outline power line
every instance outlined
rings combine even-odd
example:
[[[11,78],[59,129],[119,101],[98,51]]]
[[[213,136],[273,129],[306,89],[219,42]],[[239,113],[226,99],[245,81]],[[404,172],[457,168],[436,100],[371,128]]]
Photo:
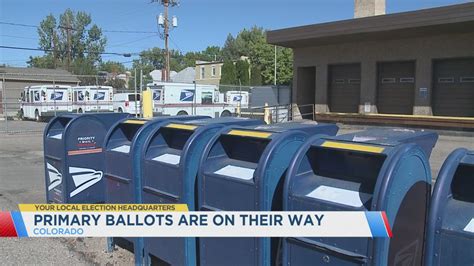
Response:
[[[51,49],[33,48],[22,47],[12,46],[6,46],[0,45],[0,48],[5,49],[25,50],[34,51],[52,52],[55,50]],[[138,55],[140,54],[136,52],[132,53],[126,53],[108,52],[101,52],[96,54],[107,55],[118,55],[126,57],[129,57],[133,55]],[[87,51],[84,53],[95,53],[93,52],[87,52]]]
[[[0,34],[0,36],[5,37],[13,38],[24,39],[37,40],[37,38],[26,37],[20,36],[10,35]]]
[[[30,27],[35,28],[39,27],[35,25],[22,24],[18,23],[4,22],[0,22],[0,24],[15,26]]]
[[[147,31],[129,30],[112,30],[102,29],[103,32],[112,33],[124,33],[143,34],[150,34],[155,33],[153,34],[158,34],[158,32],[152,31]],[[39,28],[38,26],[29,24],[25,24],[8,22],[0,21],[0,24],[14,26],[24,27],[35,28]]]

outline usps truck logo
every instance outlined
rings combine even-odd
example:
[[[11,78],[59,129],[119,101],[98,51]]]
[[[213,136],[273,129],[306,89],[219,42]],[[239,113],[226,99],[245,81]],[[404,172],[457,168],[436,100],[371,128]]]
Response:
[[[98,92],[94,94],[94,100],[104,100],[105,98],[105,92]]]
[[[161,91],[154,91],[153,94],[153,100],[157,101],[161,100]]]
[[[61,184],[62,180],[62,175],[54,166],[49,163],[47,163],[47,170],[49,179],[49,183],[48,190],[49,191]]]
[[[63,98],[63,92],[54,92],[51,94],[51,98],[49,99],[54,100],[62,100]]]
[[[193,101],[194,95],[194,91],[188,90],[182,90],[180,96],[180,101]]]
[[[242,100],[242,96],[241,95],[237,95],[233,97],[233,101],[236,102],[234,101],[240,102]]]
[[[76,167],[69,167],[69,172],[71,175],[76,189],[74,190],[70,193],[70,197],[73,197],[83,191],[97,183],[102,179],[103,173],[102,171],[97,171],[93,169],[84,168]]]

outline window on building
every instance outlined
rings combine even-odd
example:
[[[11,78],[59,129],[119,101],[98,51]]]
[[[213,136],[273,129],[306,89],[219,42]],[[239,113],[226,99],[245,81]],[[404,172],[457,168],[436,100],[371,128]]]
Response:
[[[201,68],[201,73],[200,71],[201,77],[201,79],[204,79],[205,77],[205,68],[203,65]]]
[[[212,66],[212,72],[211,72],[213,77],[216,76],[216,66]]]

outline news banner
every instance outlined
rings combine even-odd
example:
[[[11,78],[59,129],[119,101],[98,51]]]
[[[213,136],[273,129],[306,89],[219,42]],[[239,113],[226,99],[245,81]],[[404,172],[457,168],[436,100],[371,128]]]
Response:
[[[206,211],[190,212],[186,204],[19,204],[19,211],[0,211],[0,237],[7,237],[393,237],[385,212],[364,212],[360,211],[348,212],[292,212],[210,212]]]

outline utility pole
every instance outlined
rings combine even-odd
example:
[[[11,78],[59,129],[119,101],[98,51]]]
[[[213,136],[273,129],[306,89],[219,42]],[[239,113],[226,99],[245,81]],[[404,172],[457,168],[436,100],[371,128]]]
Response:
[[[163,36],[165,44],[165,81],[168,82],[170,81],[170,60],[169,39],[169,34],[171,27],[177,27],[177,18],[175,17],[172,18],[171,25],[169,18],[169,7],[177,6],[179,4],[178,0],[152,0],[152,2],[160,2],[164,7],[164,15],[160,14],[158,18],[158,25],[163,27]]]
[[[162,2],[164,6],[164,35],[165,41],[166,61],[166,82],[169,82],[170,78],[170,56],[168,40],[169,38],[169,25],[168,14],[169,0],[163,0]]]
[[[277,83],[277,47],[275,44],[274,49],[274,85],[278,84]]]
[[[67,18],[67,23],[66,27],[60,25],[60,26],[57,27],[66,30],[67,42],[67,64],[66,66],[68,71],[70,71],[70,67],[72,50],[71,35],[71,31],[74,30],[76,30],[71,27],[70,17]]]

